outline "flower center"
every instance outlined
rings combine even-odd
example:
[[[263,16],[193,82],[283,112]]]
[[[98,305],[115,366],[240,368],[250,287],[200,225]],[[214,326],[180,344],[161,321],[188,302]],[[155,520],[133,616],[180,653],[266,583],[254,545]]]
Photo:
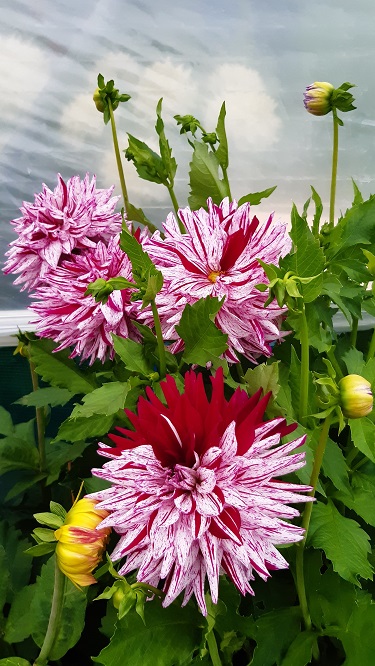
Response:
[[[211,271],[208,275],[209,282],[216,283],[217,278],[221,275],[222,275],[223,271]]]

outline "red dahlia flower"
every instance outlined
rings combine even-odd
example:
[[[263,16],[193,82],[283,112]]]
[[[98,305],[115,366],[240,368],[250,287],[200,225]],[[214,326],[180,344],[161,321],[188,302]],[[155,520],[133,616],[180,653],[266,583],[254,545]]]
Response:
[[[223,376],[220,369],[212,380],[211,399],[207,398],[201,375],[190,371],[185,376],[185,391],[180,395],[174,379],[169,375],[161,385],[167,404],[162,403],[151,390],[147,390],[148,400],[139,398],[137,414],[126,412],[135,430],[117,428],[123,435],[110,435],[116,448],[102,444],[100,453],[111,459],[102,469],[93,469],[94,474],[112,483],[112,488],[90,495],[99,502],[97,507],[110,513],[100,525],[100,529],[111,526],[122,536],[112,555],[113,560],[128,557],[119,572],[124,575],[138,568],[137,579],[155,586],[163,579],[164,605],[168,605],[184,590],[184,605],[194,593],[203,615],[207,612],[204,593],[206,575],[213,603],[217,603],[219,575],[226,572],[242,594],[253,593],[250,583],[256,571],[264,580],[270,575],[269,570],[286,568],[288,564],[274,544],[289,544],[303,539],[303,529],[288,522],[300,513],[287,504],[311,499],[298,493],[309,491],[309,487],[280,481],[274,478],[294,471],[305,464],[304,453],[290,453],[305,442],[305,436],[281,446],[280,438],[293,430],[295,426],[287,426],[284,418],[262,421],[270,394],[260,399],[261,389],[250,398],[244,390],[237,389],[229,400],[225,399]]]

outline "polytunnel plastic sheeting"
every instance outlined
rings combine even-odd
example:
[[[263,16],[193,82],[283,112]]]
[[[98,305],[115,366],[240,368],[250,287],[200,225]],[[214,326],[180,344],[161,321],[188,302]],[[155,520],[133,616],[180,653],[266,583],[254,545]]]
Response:
[[[375,155],[374,129],[375,87],[372,73],[375,51],[373,36],[375,9],[373,0],[310,2],[299,0],[231,0],[173,0],[82,0],[30,1],[2,0],[0,31],[1,116],[0,153],[0,248],[2,257],[8,244],[15,236],[9,221],[17,217],[23,200],[31,201],[44,182],[53,189],[58,171],[66,179],[75,174],[96,173],[99,188],[116,184],[116,192],[120,194],[110,132],[91,100],[98,72],[114,80],[119,89],[133,97],[116,112],[121,148],[127,148],[127,131],[157,148],[154,131],[156,103],[163,96],[163,115],[168,136],[179,165],[176,181],[176,193],[180,206],[187,205],[190,149],[185,137],[180,136],[172,115],[191,113],[200,119],[207,131],[213,131],[222,100],[226,100],[230,161],[229,174],[234,197],[277,185],[277,190],[257,211],[263,221],[272,210],[280,218],[288,219],[292,200],[300,206],[309,197],[311,183],[328,200],[330,170],[331,117],[315,118],[305,112],[302,101],[304,87],[315,80],[327,80],[338,86],[345,80],[356,84],[357,111],[344,116],[345,126],[340,132],[340,157],[337,208],[344,210],[351,200],[351,176],[367,197],[373,188]],[[130,163],[124,163],[131,201],[144,209],[149,218],[160,226],[172,207],[165,188],[139,179]],[[12,284],[12,276],[2,277],[3,285],[0,291],[0,310],[25,309],[29,297]]]

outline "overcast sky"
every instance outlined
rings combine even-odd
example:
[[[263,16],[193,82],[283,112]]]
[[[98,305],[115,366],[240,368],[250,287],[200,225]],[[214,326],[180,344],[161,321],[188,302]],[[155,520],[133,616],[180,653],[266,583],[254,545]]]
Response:
[[[162,95],[166,128],[179,165],[176,187],[179,204],[185,206],[188,193],[187,172],[190,153],[173,120],[173,114],[194,113],[208,130],[214,129],[222,101],[226,99],[230,160],[229,174],[234,197],[276,185],[278,190],[260,208],[260,217],[266,218],[272,209],[279,218],[288,219],[293,199],[299,206],[308,198],[310,183],[328,200],[330,167],[331,118],[316,118],[306,113],[302,101],[304,88],[315,80],[329,80],[336,86],[347,80],[356,83],[357,111],[344,116],[345,127],[340,130],[340,155],[337,209],[345,209],[351,200],[351,176],[367,196],[374,191],[375,135],[375,82],[373,77],[375,4],[372,0],[311,2],[307,0],[157,0],[56,0],[53,4],[47,0],[0,0],[2,11],[0,65],[2,87],[0,150],[0,254],[14,237],[9,220],[17,217],[22,200],[31,200],[44,182],[54,188],[58,171],[65,179],[75,174],[96,173],[99,187],[118,183],[109,126],[105,127],[91,100],[99,70],[106,79],[113,78],[121,91],[129,93],[133,98],[116,113],[120,143],[125,148],[127,131],[156,147],[153,131],[156,103]],[[131,200],[142,207],[160,225],[171,206],[162,187],[138,179],[130,164],[125,165]],[[0,309],[25,308],[28,298],[11,285],[13,279],[1,277],[7,288],[0,290]]]

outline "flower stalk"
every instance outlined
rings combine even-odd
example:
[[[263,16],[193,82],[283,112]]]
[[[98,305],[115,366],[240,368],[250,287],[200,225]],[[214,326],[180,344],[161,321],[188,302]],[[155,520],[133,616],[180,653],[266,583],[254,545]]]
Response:
[[[299,419],[300,423],[304,423],[307,415],[308,407],[309,377],[309,343],[308,328],[304,304],[300,317],[300,333],[301,355],[301,371],[300,392],[299,415]]]
[[[117,166],[118,170],[121,187],[124,202],[125,210],[128,217],[129,214],[129,201],[125,179],[125,177],[119,148],[116,125],[114,115],[112,103],[109,97],[108,100],[108,105],[110,116],[112,134]],[[123,225],[125,230],[128,231],[127,224]]]
[[[213,666],[222,666],[222,663],[220,657],[216,640],[213,629],[207,634],[206,638],[210,656]]]
[[[312,624],[307,601],[304,576],[304,551],[312,512],[313,502],[306,503],[302,518],[302,528],[306,531],[303,540],[297,544],[296,561],[296,587],[302,614],[306,630],[310,632]],[[326,418],[321,429],[319,440],[315,455],[313,467],[310,480],[310,485],[312,489],[310,492],[311,497],[315,496],[316,489],[322,464],[331,422],[331,413]]]
[[[334,225],[335,206],[336,190],[337,179],[338,157],[338,141],[339,137],[338,133],[339,129],[339,124],[337,115],[334,109],[333,112],[333,141],[332,164],[331,179],[330,198],[329,221],[332,226]]]
[[[55,563],[55,570],[54,589],[50,615],[47,630],[41,650],[39,655],[35,661],[33,666],[45,666],[48,662],[51,653],[58,633],[64,602],[66,582],[66,578],[59,567],[56,558]]]
[[[45,438],[45,420],[44,409],[41,407],[36,407],[36,417],[37,435],[37,439],[39,455],[39,466],[40,472],[44,472],[46,469],[46,461]],[[39,387],[38,381],[38,377],[35,371],[35,367],[32,361],[29,358],[29,364],[31,376],[33,391],[37,391]]]
[[[166,375],[166,360],[165,349],[160,320],[156,304],[154,298],[151,302],[152,313],[154,320],[155,331],[157,339],[159,360],[159,371],[160,379],[163,379]]]

